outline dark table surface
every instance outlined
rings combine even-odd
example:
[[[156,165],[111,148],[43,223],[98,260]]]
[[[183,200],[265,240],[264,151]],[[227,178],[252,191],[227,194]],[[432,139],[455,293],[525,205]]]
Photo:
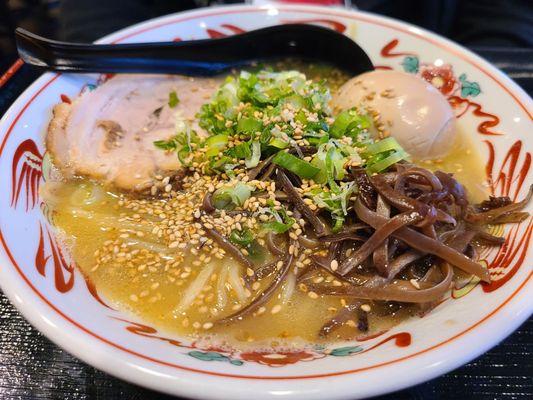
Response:
[[[132,385],[112,377],[85,364],[59,348],[30,326],[14,308],[0,291],[0,400],[23,399],[119,399],[170,399],[170,397]],[[489,352],[461,368],[428,382],[403,391],[380,397],[383,400],[424,399],[533,399],[533,318],[529,318],[516,332]],[[487,59],[503,70],[531,95],[533,91],[533,49],[518,49],[478,48],[473,50]],[[16,98],[38,75],[24,66],[0,89],[0,116],[4,113]]]

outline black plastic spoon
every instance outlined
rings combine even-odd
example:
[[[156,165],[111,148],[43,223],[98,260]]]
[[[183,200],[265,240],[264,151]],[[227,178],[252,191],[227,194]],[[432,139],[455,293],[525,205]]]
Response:
[[[317,26],[301,24],[289,24],[268,27],[224,38],[171,42],[123,44],[78,44],[55,41],[38,36],[20,28],[16,29],[16,38],[19,55],[25,63],[47,70],[81,73],[97,72],[102,73],[149,73],[180,74],[197,76],[214,75],[235,67],[241,67],[252,63],[290,57],[328,63],[355,75],[372,70],[373,66],[367,54],[352,40],[346,36],[335,31]]]

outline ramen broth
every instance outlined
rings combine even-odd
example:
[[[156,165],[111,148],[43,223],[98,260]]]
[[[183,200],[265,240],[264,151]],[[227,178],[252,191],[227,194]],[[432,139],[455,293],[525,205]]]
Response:
[[[53,221],[71,252],[73,258],[84,275],[93,282],[99,293],[113,308],[126,311],[159,328],[176,334],[194,337],[216,336],[219,342],[243,348],[247,344],[268,346],[312,341],[317,342],[317,330],[345,304],[346,299],[330,298],[311,298],[294,284],[294,277],[289,279],[272,299],[265,305],[265,312],[230,324],[209,326],[213,318],[235,310],[240,299],[239,294],[229,285],[230,290],[225,290],[226,302],[219,300],[221,275],[243,276],[243,269],[230,258],[219,259],[213,257],[211,262],[199,266],[192,265],[200,256],[189,253],[176,265],[172,254],[153,232],[153,224],[144,219],[144,225],[137,224],[134,217],[136,212],[121,205],[124,195],[105,190],[100,186],[88,180],[81,179],[67,182],[50,182],[46,185],[44,196],[53,213]],[[483,197],[482,177],[483,173],[479,156],[473,151],[465,157],[465,147],[472,148],[461,141],[469,142],[464,135],[453,152],[442,160],[432,164],[422,163],[427,167],[453,172],[459,181],[464,182],[474,198]],[[165,254],[157,261],[149,260],[138,254],[127,259],[105,263],[95,269],[95,255],[103,246],[118,239],[131,245],[134,249],[139,242],[149,243],[155,254]],[[379,312],[377,303],[372,305],[375,311],[369,314],[369,324],[373,332],[388,329],[417,311],[414,307],[389,303]],[[175,311],[191,283],[207,270],[208,276],[200,292],[188,309],[181,312]],[[336,332],[329,340],[352,338],[357,330],[349,324]],[[149,202],[165,203],[165,200],[145,200]],[[386,307],[394,308],[394,312],[388,313]],[[131,232],[142,232],[143,237]]]

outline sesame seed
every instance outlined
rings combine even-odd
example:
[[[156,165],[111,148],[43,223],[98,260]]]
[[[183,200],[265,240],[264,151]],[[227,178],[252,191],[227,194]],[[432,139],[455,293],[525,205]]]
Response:
[[[338,268],[338,261],[334,259],[334,260],[331,261],[330,266],[332,271],[336,271]]]
[[[203,327],[204,330],[208,330],[212,328],[213,327],[213,323],[211,322],[208,322],[204,323],[202,327]]]
[[[319,297],[318,294],[312,291],[310,291],[307,293],[309,297],[313,299],[317,299]]]
[[[364,311],[366,312],[370,312],[371,310],[371,309],[370,305],[366,304],[362,304],[360,308]]]
[[[279,313],[279,312],[281,309],[281,305],[277,304],[279,305],[275,305],[271,310],[271,314],[275,314]]]

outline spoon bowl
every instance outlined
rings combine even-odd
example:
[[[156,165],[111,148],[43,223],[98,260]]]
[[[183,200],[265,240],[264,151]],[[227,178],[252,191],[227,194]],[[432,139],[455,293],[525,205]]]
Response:
[[[221,38],[171,42],[120,44],[79,44],[56,41],[44,38],[20,28],[16,28],[16,38],[19,55],[25,63],[46,70],[80,73],[144,73],[179,74],[195,76],[207,76],[219,74],[232,68],[241,67],[257,62],[287,58],[295,58],[330,64],[354,75],[373,70],[373,65],[368,56],[360,46],[347,36],[327,28],[305,24],[285,24],[254,30],[240,34]]]

